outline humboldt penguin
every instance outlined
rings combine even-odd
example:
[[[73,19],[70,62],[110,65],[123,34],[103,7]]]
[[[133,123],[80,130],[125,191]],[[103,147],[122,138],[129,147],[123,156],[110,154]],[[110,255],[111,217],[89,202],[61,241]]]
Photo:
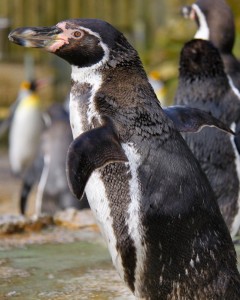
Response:
[[[122,33],[105,21],[94,19],[73,19],[62,21],[51,27],[26,27],[13,30],[9,36],[10,41],[26,47],[39,47],[57,55],[69,62],[72,67],[72,82],[70,100],[70,121],[74,139],[68,150],[67,169],[69,184],[74,194],[80,200],[85,190],[91,208],[98,222],[117,271],[137,299],[239,299],[240,289],[240,276],[237,269],[236,253],[229,232],[220,212],[216,199],[207,178],[176,127],[162,109],[152,88],[136,51],[128,42]]]
[[[222,59],[224,63],[225,71],[230,77],[233,82],[234,86],[240,91],[240,63],[233,53],[233,48],[235,41],[235,26],[233,14],[231,9],[225,0],[198,0],[190,6],[184,6],[182,9],[183,14],[185,17],[193,19],[197,23],[198,29],[195,35],[195,38],[210,40],[214,45],[220,52]]]
[[[240,97],[235,94],[230,85],[227,76],[224,71],[224,67],[218,50],[209,42],[204,40],[196,39],[185,44],[181,52],[180,58],[179,81],[175,97],[175,104],[188,105],[194,108],[200,108],[216,117],[233,129],[240,133]],[[233,237],[238,231],[240,224],[240,166],[239,147],[240,139],[239,135],[235,137],[224,134],[218,130],[205,128],[198,134],[185,134],[184,137],[196,157],[200,163],[210,182],[214,191],[220,207],[223,216]]]

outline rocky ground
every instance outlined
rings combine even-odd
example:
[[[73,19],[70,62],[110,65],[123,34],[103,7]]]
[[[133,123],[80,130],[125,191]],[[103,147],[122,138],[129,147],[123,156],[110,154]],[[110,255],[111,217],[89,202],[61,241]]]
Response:
[[[56,213],[52,216],[48,215],[42,215],[38,217],[34,216],[35,204],[35,189],[31,194],[26,216],[23,216],[19,214],[18,202],[21,180],[12,176],[10,171],[8,159],[6,151],[2,150],[0,152],[0,237],[1,235],[0,246],[3,247],[4,243],[9,244],[27,243],[42,242],[50,240],[52,241],[57,240],[58,242],[60,234],[60,239],[68,239],[72,240],[79,239],[81,235],[79,232],[91,232],[95,237],[99,236],[99,231],[94,218],[91,212],[91,210],[87,209],[80,211],[71,208]],[[40,234],[42,230],[44,230],[44,235]],[[68,231],[68,235],[64,233]]]

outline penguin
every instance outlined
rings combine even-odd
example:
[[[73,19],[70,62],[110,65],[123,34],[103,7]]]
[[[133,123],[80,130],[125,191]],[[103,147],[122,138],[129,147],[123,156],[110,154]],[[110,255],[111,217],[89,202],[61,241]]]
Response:
[[[36,198],[36,207],[35,212],[37,216],[41,215],[43,213],[51,214],[52,215],[58,211],[71,207],[78,209],[89,208],[86,196],[80,203],[72,194],[68,186],[65,168],[67,152],[69,146],[73,139],[69,121],[69,115],[63,104],[57,103],[53,103],[45,113],[49,119],[49,124],[42,133],[40,141],[39,154],[32,164],[23,180],[20,196],[20,212],[25,215],[28,197],[34,184],[38,183]]]
[[[41,134],[44,128],[44,122],[43,118],[40,98],[37,92],[37,83],[36,79],[31,81],[23,81],[21,84],[19,93],[16,101],[11,110],[10,116],[9,145],[9,156],[10,166],[13,174],[17,176],[23,176],[27,169],[29,168],[36,156],[38,151],[40,139]]]
[[[17,99],[10,108],[9,116],[4,120],[1,128],[2,134],[10,127],[9,140],[9,152],[11,167],[14,174],[20,176],[22,181],[22,185],[20,193],[19,204],[20,213],[25,215],[28,197],[34,185],[38,183],[36,198],[35,200],[36,204],[35,215],[38,216],[44,213],[53,215],[56,211],[71,207],[79,209],[88,208],[87,200],[85,195],[83,202],[78,202],[76,198],[72,195],[68,187],[65,169],[65,162],[68,147],[72,140],[72,135],[69,123],[69,115],[65,108],[62,104],[55,104],[49,107],[47,111],[42,110],[40,99],[37,93],[38,88],[44,86],[50,79],[40,79],[42,80],[22,81]]]
[[[79,200],[85,190],[91,208],[97,220],[107,244],[113,263],[122,279],[137,299],[239,299],[240,291],[240,276],[237,269],[236,254],[232,240],[206,176],[175,125],[163,110],[149,82],[137,52],[129,43],[122,33],[105,21],[94,19],[72,19],[63,21],[52,27],[24,27],[13,30],[9,35],[10,41],[22,46],[42,48],[64,59],[72,66],[70,104],[70,121],[74,139],[69,148],[67,159],[67,174],[70,188]],[[188,119],[184,121],[189,125]]]
[[[235,87],[240,91],[240,62],[233,53],[233,48],[235,41],[235,26],[233,14],[231,9],[225,0],[198,0],[190,6],[185,6],[182,8],[182,12],[185,17],[193,20],[197,23],[198,29],[195,35],[195,38],[210,40],[216,48],[220,51],[221,57],[224,63],[225,72],[229,75]]]
[[[239,133],[240,127],[240,99],[239,95],[235,94],[230,85],[227,76],[224,71],[224,67],[218,50],[209,42],[204,40],[197,39],[187,42],[183,47],[180,57],[179,80],[174,101],[179,105],[188,105],[194,108],[200,108],[211,114]],[[240,167],[239,146],[240,136],[232,137],[214,129],[205,128],[198,134],[184,134],[185,140],[200,163],[210,182],[214,191],[223,216],[233,238],[237,234],[240,224]]]

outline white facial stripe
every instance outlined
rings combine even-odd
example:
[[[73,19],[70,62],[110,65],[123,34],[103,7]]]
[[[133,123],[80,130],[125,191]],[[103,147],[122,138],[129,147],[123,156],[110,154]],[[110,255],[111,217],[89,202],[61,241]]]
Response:
[[[109,50],[107,46],[102,40],[101,36],[98,33],[94,32],[91,30],[80,26],[79,28],[84,31],[90,34],[91,35],[95,36],[99,39],[101,47],[103,48],[105,55],[104,53],[104,57],[101,64],[105,63],[108,60],[109,56]]]
[[[201,10],[198,5],[194,4],[193,3],[192,7],[197,15],[199,20],[199,28],[194,37],[196,39],[198,39],[209,40],[210,36],[210,31],[205,16]]]
[[[94,36],[98,38],[100,42],[99,43],[104,52],[104,55],[102,60],[95,64],[89,67],[80,68],[82,69],[80,70],[87,69],[93,71],[98,69],[108,61],[109,57],[109,50],[107,46],[102,40],[99,34],[95,32],[91,31],[91,30],[84,27],[78,26],[79,27],[72,31],[77,31],[75,30],[79,29],[88,33],[89,34]],[[59,26],[58,24],[57,26]]]
[[[130,190],[131,202],[128,209],[129,219],[128,217],[127,223],[129,230],[129,234],[134,242],[136,250],[137,262],[135,274],[135,288],[136,292],[140,290],[140,283],[142,282],[141,277],[144,271],[144,264],[146,256],[146,250],[142,243],[144,241],[140,238],[144,236],[143,228],[141,227],[140,216],[141,187],[139,181],[137,172],[138,168],[141,163],[140,156],[137,151],[132,144],[121,144],[128,159],[130,168],[131,175],[132,177],[129,183]]]
[[[239,210],[240,205],[240,188],[239,186],[238,199],[238,210],[239,208],[238,214],[236,215],[232,224],[231,231],[231,236],[234,237],[237,233],[239,229],[240,225],[240,208]],[[234,141],[234,137],[232,134],[230,139],[234,150],[235,158],[235,162],[238,179],[239,183],[240,181],[240,157]],[[236,123],[232,123],[231,126],[231,128],[234,132],[236,128]]]
[[[109,203],[105,189],[105,187],[98,170],[95,170],[89,179],[85,189],[89,204],[97,220],[103,236],[108,246],[109,251],[111,255],[113,263],[123,281],[124,279],[124,272],[122,266],[122,262],[121,257],[117,251],[116,246],[116,238],[113,229],[113,222],[109,205]]]

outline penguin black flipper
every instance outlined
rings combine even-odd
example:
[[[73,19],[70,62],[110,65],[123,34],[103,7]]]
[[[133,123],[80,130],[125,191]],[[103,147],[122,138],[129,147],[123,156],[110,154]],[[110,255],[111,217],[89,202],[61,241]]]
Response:
[[[67,156],[67,176],[70,189],[77,199],[81,199],[83,195],[85,187],[90,176],[93,171],[107,164],[114,162],[128,162],[127,158],[122,148],[115,128],[111,121],[107,118],[105,118],[103,126],[85,132],[78,137],[70,144]]]
[[[235,134],[234,133],[229,127],[219,120],[217,119],[207,112],[200,110],[200,109],[183,106],[181,106],[175,105],[177,106],[173,106],[167,107],[163,109],[165,113],[173,122],[176,128],[179,132],[196,132],[200,131],[203,127],[207,126],[211,127],[215,127],[221,130],[231,134]]]

